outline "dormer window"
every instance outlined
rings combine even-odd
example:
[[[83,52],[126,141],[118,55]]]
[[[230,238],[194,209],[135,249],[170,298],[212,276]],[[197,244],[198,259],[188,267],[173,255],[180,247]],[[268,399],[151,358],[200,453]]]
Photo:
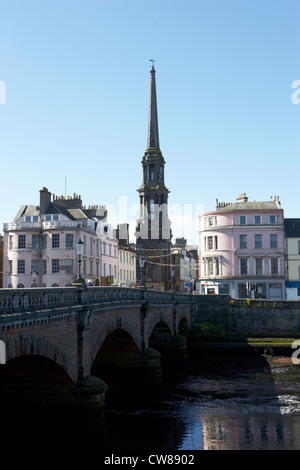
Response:
[[[59,214],[55,214],[51,215],[52,214],[46,214],[45,217],[45,221],[58,221],[59,219]]]

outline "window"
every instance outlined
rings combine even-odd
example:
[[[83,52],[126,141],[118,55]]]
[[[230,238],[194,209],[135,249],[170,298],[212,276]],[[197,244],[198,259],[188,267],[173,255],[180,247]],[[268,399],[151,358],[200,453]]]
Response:
[[[47,274],[47,260],[45,259],[43,259],[42,264],[42,272],[43,274]]]
[[[39,218],[38,216],[33,216],[33,222],[38,222]]]
[[[217,275],[217,277],[220,273],[220,261],[218,257],[216,260],[215,258],[215,268],[216,270],[215,275]]]
[[[246,225],[247,221],[246,220],[246,216],[244,215],[240,215],[239,218],[239,224],[242,225]]]
[[[219,249],[218,248],[218,237],[216,236],[214,237],[215,241],[215,250]]]
[[[52,259],[52,274],[59,274],[59,259]]]
[[[25,260],[20,260],[19,258],[18,263],[18,274],[25,274]]]
[[[255,234],[255,249],[261,249],[262,247],[262,235],[260,234]]]
[[[248,258],[240,258],[240,275],[247,275],[248,273]]]
[[[90,275],[94,274],[93,273],[93,262],[94,261],[90,260]]]
[[[254,224],[256,225],[260,225],[261,223],[261,215],[254,215]]]
[[[103,276],[106,277],[106,263],[104,263],[103,266]]]
[[[219,284],[219,294],[228,294],[229,296],[229,284]]]
[[[276,224],[276,215],[269,215],[269,224]]]
[[[298,254],[300,254],[300,241],[298,241]]]
[[[37,260],[31,260],[31,274],[35,273],[38,274],[39,270],[39,261]]]
[[[73,259],[66,259],[65,262],[65,270],[66,274],[73,274]]]
[[[32,250],[38,250],[39,248],[39,236],[37,235],[32,235]]]
[[[8,274],[11,275],[12,273],[12,260],[9,260],[8,263]]]
[[[153,275],[152,266],[147,264],[146,267],[146,280],[148,281],[152,281],[153,279]],[[124,271],[124,281],[125,279],[125,269]]]
[[[277,248],[277,234],[271,234],[270,237],[270,248]]]
[[[240,249],[246,249],[247,247],[247,235],[240,235]]]
[[[53,221],[58,221],[59,219],[59,215],[58,214],[54,214],[53,217]]]
[[[275,275],[279,274],[279,259],[277,258],[271,258],[270,261],[270,269],[271,275]]]
[[[90,241],[90,256],[93,256],[93,239],[91,236]]]
[[[210,236],[208,238],[207,236],[208,244],[208,250],[213,250],[213,238],[214,237]]]
[[[9,237],[9,249],[11,250],[13,247],[13,237],[11,234]]]
[[[208,266],[208,271],[207,275],[209,276],[213,275],[213,259],[209,258],[211,259],[208,259],[207,268]]]
[[[265,274],[263,272],[263,258],[255,258],[255,275],[261,275]]]
[[[59,247],[59,239],[60,235],[58,234],[53,234],[52,237],[52,249],[58,249]]]
[[[25,216],[25,222],[31,222],[31,216]]]
[[[66,248],[67,249],[73,249],[73,234],[66,234],[65,242]]]
[[[42,247],[43,249],[47,249],[47,235],[43,235],[42,243]]]
[[[213,217],[207,217],[206,220],[206,226],[210,227],[211,226],[217,225],[217,217],[215,216]]]
[[[26,236],[24,235],[18,235],[18,249],[25,249],[26,247]]]

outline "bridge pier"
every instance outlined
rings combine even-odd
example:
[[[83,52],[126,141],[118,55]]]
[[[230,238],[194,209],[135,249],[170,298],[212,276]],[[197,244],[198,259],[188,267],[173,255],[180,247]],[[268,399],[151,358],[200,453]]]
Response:
[[[108,389],[105,396],[105,399],[108,404],[112,403],[117,404],[119,400],[123,403],[145,403],[149,401],[161,398],[164,393],[164,389],[160,359],[160,353],[150,348],[147,348],[141,352],[124,352],[120,355],[116,355],[114,351],[102,351],[96,359],[91,369],[92,374],[104,380],[108,385]]]
[[[189,362],[187,348],[187,338],[180,334],[173,336],[163,331],[157,331],[150,339],[149,344],[153,349],[158,351],[161,355],[161,363],[163,376],[165,381],[175,381],[186,375],[189,366]]]

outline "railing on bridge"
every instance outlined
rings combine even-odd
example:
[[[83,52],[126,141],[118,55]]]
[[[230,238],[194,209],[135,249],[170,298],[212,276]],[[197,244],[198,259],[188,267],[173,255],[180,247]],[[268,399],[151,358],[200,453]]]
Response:
[[[181,294],[136,288],[110,287],[89,287],[83,291],[75,287],[65,287],[63,288],[55,287],[49,288],[0,289],[0,322],[5,314],[10,314],[14,312],[23,312],[48,309],[59,307],[75,306],[79,304],[90,304],[95,303],[120,301],[124,302],[129,301],[147,301],[175,302],[180,300],[180,302],[190,302],[192,296]]]

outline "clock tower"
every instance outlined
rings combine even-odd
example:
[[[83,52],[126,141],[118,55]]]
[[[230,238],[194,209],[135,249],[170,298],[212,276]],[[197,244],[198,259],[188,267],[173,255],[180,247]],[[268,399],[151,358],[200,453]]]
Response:
[[[170,267],[168,266],[170,258],[171,236],[170,221],[168,215],[168,196],[169,190],[166,188],[164,179],[165,175],[165,161],[161,152],[159,142],[158,121],[157,106],[155,69],[153,64],[150,73],[150,93],[149,106],[148,129],[147,147],[142,160],[143,176],[142,184],[138,190],[140,201],[140,214],[137,220],[136,237],[137,254],[138,256],[137,264],[141,268],[137,275],[145,286],[160,290],[169,290],[170,286]]]

